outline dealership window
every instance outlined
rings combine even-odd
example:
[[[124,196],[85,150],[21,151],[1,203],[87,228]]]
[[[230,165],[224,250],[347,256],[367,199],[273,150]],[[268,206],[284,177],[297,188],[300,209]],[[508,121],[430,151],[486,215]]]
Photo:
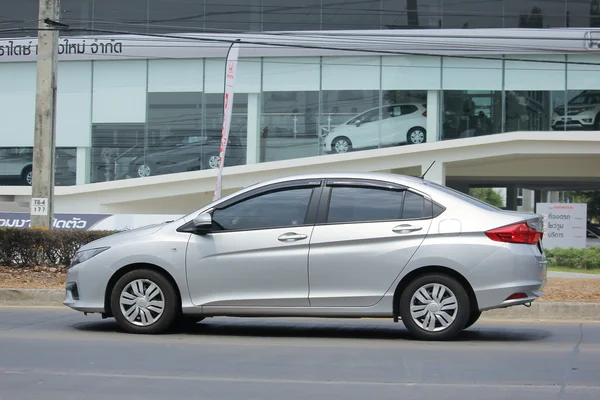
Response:
[[[205,15],[205,31],[212,33],[226,33],[237,32],[260,31],[262,28],[261,20],[262,16],[262,11],[261,0],[226,0],[210,1],[206,0],[204,4],[203,14]]]
[[[105,124],[92,124],[92,131],[91,174],[91,183],[118,180],[127,178],[129,174],[129,161],[127,155],[131,152],[144,147],[145,141],[145,135],[146,123],[128,123],[114,124],[107,123]]]
[[[504,28],[529,28],[533,29],[550,28],[562,28],[567,26],[567,21],[566,4],[565,0],[556,1],[540,0],[504,0],[503,8],[504,10]]]
[[[568,103],[566,117],[564,107],[555,107],[552,121],[556,123],[552,128],[559,130],[563,125],[565,129],[572,130],[600,130],[600,78],[600,67],[597,60],[597,55],[587,54],[576,55],[568,55],[567,74],[567,91],[565,95],[565,102]],[[565,117],[567,124],[564,123]]]
[[[523,131],[547,131],[556,125],[553,116],[556,107],[564,105],[565,77],[565,55],[519,55],[519,56],[506,56],[505,67],[505,119],[504,132]]]
[[[257,144],[258,162],[292,159],[319,155],[319,119],[320,57],[304,57],[302,58],[277,58],[265,59],[263,64],[262,79],[261,109]]]
[[[31,186],[32,182],[33,151],[33,147],[0,147],[0,185],[18,185]],[[76,167],[77,149],[69,147],[57,147],[55,150],[54,172],[55,170],[55,186],[71,186],[76,184]]]
[[[321,30],[321,0],[297,0],[292,3],[288,2],[286,3],[279,0],[262,0],[262,30],[267,31],[304,30]]]
[[[490,56],[485,59],[473,59],[446,57],[443,58],[442,93],[441,133],[442,140],[463,138],[488,135],[502,132],[502,107],[503,63],[501,57]]]
[[[442,15],[441,0],[381,0],[382,14],[382,29],[404,29],[427,28],[440,28],[442,23]]]
[[[383,121],[381,104],[380,63],[380,57],[324,57],[322,68],[322,88],[318,132],[320,144],[320,154],[343,153],[380,147]]]
[[[442,28],[449,29],[465,29],[488,28],[500,28],[504,27],[505,18],[503,16],[504,2],[509,0],[486,0],[482,1],[460,0],[447,0],[443,2],[443,19]]]
[[[344,1],[336,0],[321,0],[321,6],[322,30],[355,30],[360,29],[364,30],[381,29],[381,17],[382,13],[381,6],[381,0]]]
[[[589,0],[585,1],[577,0],[567,0],[567,19],[569,27],[591,27],[596,28],[600,27],[600,0]]]

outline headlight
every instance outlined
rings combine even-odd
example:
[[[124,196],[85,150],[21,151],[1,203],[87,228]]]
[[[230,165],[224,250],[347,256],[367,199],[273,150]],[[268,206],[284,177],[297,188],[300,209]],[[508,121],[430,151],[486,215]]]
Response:
[[[102,248],[98,248],[81,251],[80,252],[79,250],[73,258],[70,267],[73,267],[80,263],[84,262],[109,249],[111,247],[100,247]]]
[[[583,107],[585,108],[578,109],[577,112],[580,113],[590,111],[594,109],[594,107]]]

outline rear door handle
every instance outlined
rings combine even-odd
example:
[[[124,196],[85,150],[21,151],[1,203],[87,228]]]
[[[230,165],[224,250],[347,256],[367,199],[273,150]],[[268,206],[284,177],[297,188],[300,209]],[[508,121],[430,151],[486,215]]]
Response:
[[[393,228],[393,232],[401,234],[414,232],[422,230],[422,227],[410,225],[408,224],[403,224],[397,226]]]
[[[282,235],[278,238],[279,241],[284,242],[292,242],[306,239],[308,235],[293,233],[295,232],[289,232],[291,233],[286,233]]]

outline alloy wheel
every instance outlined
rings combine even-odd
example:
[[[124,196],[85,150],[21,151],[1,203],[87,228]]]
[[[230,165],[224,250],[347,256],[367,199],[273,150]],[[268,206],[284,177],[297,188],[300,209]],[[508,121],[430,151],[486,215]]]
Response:
[[[149,165],[144,164],[139,166],[137,171],[139,177],[149,177],[151,174],[151,169]]]
[[[425,140],[425,134],[422,130],[418,129],[416,129],[410,133],[410,142],[414,144],[419,144],[424,142]]]
[[[32,171],[29,171],[26,175],[26,181],[28,185],[32,185]]]
[[[335,145],[334,145],[336,153],[344,153],[348,152],[350,146],[346,140],[341,139],[337,141],[336,141]]]
[[[453,324],[459,311],[458,305],[458,301],[454,293],[447,286],[437,283],[431,283],[423,286],[416,291],[413,295],[410,302],[410,312],[413,322],[422,329],[429,332],[440,332],[445,330]]]
[[[145,327],[153,324],[161,318],[165,309],[165,297],[160,287],[149,279],[138,279],[127,284],[120,294],[119,303],[122,314],[133,325]]]
[[[211,156],[208,161],[209,167],[212,169],[217,169],[219,166],[219,161],[220,157],[215,155],[213,156]]]

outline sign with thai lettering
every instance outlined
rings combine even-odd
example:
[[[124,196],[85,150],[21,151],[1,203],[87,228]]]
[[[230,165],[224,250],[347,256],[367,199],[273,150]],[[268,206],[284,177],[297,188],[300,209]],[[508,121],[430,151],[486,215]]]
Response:
[[[53,229],[60,230],[129,230],[160,223],[181,218],[184,215],[156,214],[54,214]],[[30,228],[30,213],[16,212],[0,212],[0,228]]]
[[[538,203],[536,206],[537,213],[543,217],[544,232],[543,243],[544,247],[548,249],[557,248],[586,248],[587,214],[587,204],[571,203]]]

